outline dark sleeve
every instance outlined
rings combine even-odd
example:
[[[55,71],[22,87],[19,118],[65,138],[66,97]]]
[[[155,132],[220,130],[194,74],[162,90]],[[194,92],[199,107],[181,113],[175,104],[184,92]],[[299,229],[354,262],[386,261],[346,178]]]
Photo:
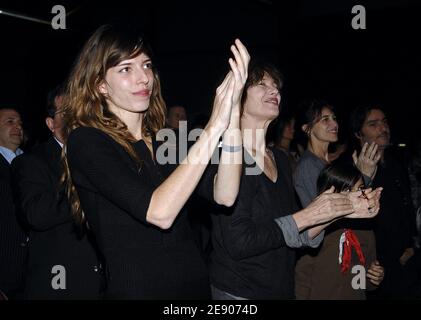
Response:
[[[409,174],[406,168],[401,167],[401,173],[402,185],[403,183],[402,189],[404,205],[407,216],[408,231],[407,244],[407,248],[414,247],[414,238],[418,233],[416,225],[416,212],[414,206],[411,192]]]
[[[215,204],[217,203],[214,200],[214,180],[218,170],[218,165],[213,164],[209,164],[206,169],[200,180],[198,185],[195,191],[200,196],[212,203]]]
[[[150,183],[141,178],[128,160],[129,156],[113,139],[98,129],[82,127],[73,131],[68,138],[67,151],[68,160],[73,180],[77,190],[82,189],[86,189],[94,193],[98,193],[118,207],[140,221],[146,222],[146,215],[154,189]],[[140,170],[146,170],[145,167]]]
[[[269,251],[286,245],[281,229],[273,219],[262,220],[258,217],[262,215],[258,212],[253,212],[253,204],[256,193],[256,180],[257,176],[245,175],[243,173],[237,203],[232,214],[219,214],[217,218],[217,222],[221,231],[222,240],[229,254],[233,259],[238,260],[262,254]]]
[[[12,168],[14,192],[16,203],[19,207],[17,211],[24,223],[32,229],[39,231],[44,231],[64,223],[72,220],[72,218],[63,188],[59,188],[59,180],[54,184],[51,183],[51,176],[46,165],[43,160],[35,156],[22,155],[14,159],[12,163]]]

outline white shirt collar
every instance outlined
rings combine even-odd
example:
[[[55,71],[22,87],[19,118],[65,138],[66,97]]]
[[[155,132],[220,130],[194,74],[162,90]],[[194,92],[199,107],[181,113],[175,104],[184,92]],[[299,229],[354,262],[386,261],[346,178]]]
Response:
[[[60,146],[62,149],[63,147],[63,143],[62,143],[54,136],[53,135],[54,138]]]
[[[6,147],[0,146],[0,154],[3,155],[3,156],[10,165],[12,161],[16,156],[17,156],[23,153],[23,151],[19,148],[14,152]]]

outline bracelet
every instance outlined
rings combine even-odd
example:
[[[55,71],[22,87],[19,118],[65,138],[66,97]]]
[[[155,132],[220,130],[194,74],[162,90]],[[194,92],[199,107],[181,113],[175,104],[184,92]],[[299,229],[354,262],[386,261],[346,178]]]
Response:
[[[242,145],[234,146],[226,145],[221,142],[220,146],[222,147],[222,150],[227,152],[234,153],[242,150]]]

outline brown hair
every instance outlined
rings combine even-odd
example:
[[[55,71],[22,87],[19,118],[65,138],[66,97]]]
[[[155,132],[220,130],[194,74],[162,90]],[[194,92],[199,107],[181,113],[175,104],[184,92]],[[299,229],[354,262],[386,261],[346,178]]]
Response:
[[[252,60],[249,65],[248,72],[248,77],[245,84],[241,100],[241,115],[244,109],[244,104],[247,99],[247,92],[248,88],[257,84],[264,78],[266,72],[273,80],[280,91],[282,86],[284,79],[283,81],[283,76],[276,67],[269,63],[258,61],[260,60]]]
[[[140,165],[140,160],[132,145],[135,140],[125,124],[114,114],[109,110],[105,96],[100,92],[99,87],[104,80],[108,69],[118,65],[121,61],[134,58],[142,53],[146,54],[151,58],[151,49],[137,33],[110,25],[103,25],[96,30],[84,45],[75,63],[68,79],[66,93],[63,101],[66,118],[66,138],[73,129],[80,127],[94,127],[104,132],[121,145],[130,156]],[[165,125],[165,105],[161,92],[161,86],[157,72],[154,68],[154,85],[151,95],[149,107],[145,113],[142,124],[142,135],[147,138],[156,134]],[[63,178],[73,213],[79,222],[84,221],[84,216],[76,190],[73,184],[65,155],[63,155],[65,172]]]

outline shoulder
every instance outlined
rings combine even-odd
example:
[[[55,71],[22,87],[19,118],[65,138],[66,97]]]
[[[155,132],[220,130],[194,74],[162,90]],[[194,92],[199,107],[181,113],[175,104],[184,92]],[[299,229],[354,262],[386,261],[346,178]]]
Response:
[[[304,172],[313,171],[320,171],[325,165],[322,160],[321,160],[316,156],[309,151],[306,151],[302,156],[298,162],[297,166],[296,171],[306,171]]]
[[[61,156],[61,148],[52,136],[51,138],[44,142],[38,145],[32,149],[18,156],[14,159],[12,163],[22,163],[40,161],[44,162],[47,161],[54,161],[57,157],[60,158]]]
[[[305,152],[300,159],[297,164],[294,175],[296,176],[300,176],[301,175],[305,172],[309,170],[309,168],[313,167],[314,166],[314,162],[312,158]]]
[[[1,176],[1,172],[6,171],[8,172],[10,170],[10,166],[9,164],[3,155],[0,152],[0,174]],[[0,180],[1,182],[1,178]]]
[[[101,130],[96,128],[90,127],[79,127],[73,130],[72,130],[68,137],[67,142],[67,146],[68,150],[73,148],[77,146],[78,148],[85,147],[90,148],[94,148],[94,149],[98,146],[105,144],[116,144],[112,138],[107,134]]]
[[[45,158],[46,150],[46,148],[45,143],[41,143],[43,144],[39,145],[33,149],[18,156],[14,158],[11,164],[13,169],[14,168],[18,168],[24,166],[30,166],[32,167],[41,163],[43,158]]]
[[[79,127],[73,130],[72,130],[70,134],[69,133],[68,141],[78,140],[82,140],[85,138],[98,137],[96,138],[105,137],[109,137],[106,133],[99,129],[92,127]]]

